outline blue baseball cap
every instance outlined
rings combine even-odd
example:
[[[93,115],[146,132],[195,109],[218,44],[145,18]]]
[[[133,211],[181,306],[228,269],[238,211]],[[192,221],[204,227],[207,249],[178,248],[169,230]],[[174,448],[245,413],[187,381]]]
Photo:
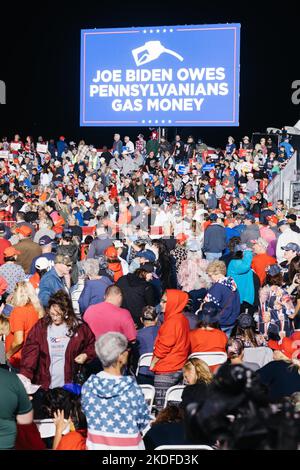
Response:
[[[45,246],[49,245],[53,243],[53,238],[52,240],[49,236],[45,235],[41,237],[39,241],[39,246]]]
[[[153,251],[146,249],[148,250],[145,250],[141,251],[136,254],[136,257],[145,258],[148,262],[153,263],[155,262],[156,258],[154,252],[151,252]]]
[[[267,273],[271,276],[273,276],[278,275],[281,271],[280,267],[276,264],[272,265],[271,265],[266,268]]]
[[[298,244],[296,243],[291,242],[286,245],[287,246],[282,247],[282,250],[287,251],[293,251],[298,253],[300,252],[300,248]]]

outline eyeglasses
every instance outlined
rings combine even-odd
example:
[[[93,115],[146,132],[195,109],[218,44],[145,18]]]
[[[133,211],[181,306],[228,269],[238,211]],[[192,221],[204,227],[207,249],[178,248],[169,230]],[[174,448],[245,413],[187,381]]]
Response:
[[[55,313],[49,312],[49,315],[54,318],[56,317],[61,318],[63,317],[63,314],[62,313],[58,313],[54,312]]]

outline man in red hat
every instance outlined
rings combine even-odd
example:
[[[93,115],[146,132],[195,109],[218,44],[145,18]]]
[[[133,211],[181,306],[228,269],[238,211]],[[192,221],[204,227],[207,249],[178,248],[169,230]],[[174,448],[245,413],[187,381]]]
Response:
[[[42,252],[41,247],[37,243],[33,242],[31,238],[32,234],[30,227],[23,225],[15,230],[19,234],[20,242],[15,245],[15,249],[20,252],[17,259],[17,263],[23,268],[26,274],[29,274],[32,262],[34,258],[41,256]]]
[[[9,246],[4,251],[4,264],[0,268],[0,277],[3,277],[6,281],[8,285],[7,290],[6,290],[9,294],[13,292],[15,288],[17,283],[20,282],[25,281],[25,273],[22,267],[15,263],[18,255],[19,257],[20,253],[14,246]]]
[[[114,282],[117,282],[123,275],[122,263],[118,256],[118,252],[116,248],[114,246],[110,246],[105,249],[104,254],[105,257],[107,262],[107,268],[111,273],[111,278],[112,276]]]
[[[62,155],[68,148],[68,147],[65,141],[65,137],[64,136],[60,136],[58,141],[57,142],[57,155],[60,160]]]

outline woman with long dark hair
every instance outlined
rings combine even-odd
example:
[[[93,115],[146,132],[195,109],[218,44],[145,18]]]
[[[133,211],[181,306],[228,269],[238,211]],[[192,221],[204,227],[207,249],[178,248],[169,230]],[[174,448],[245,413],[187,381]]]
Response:
[[[158,249],[158,256],[157,265],[158,265],[156,273],[160,277],[162,292],[163,292],[167,289],[173,289],[177,288],[177,284],[176,269],[175,260],[170,254],[163,240],[157,239],[152,242],[152,245]]]
[[[61,290],[50,297],[46,311],[46,315],[36,323],[29,333],[22,351],[20,369],[20,373],[31,380],[32,383],[40,385],[45,390],[63,386],[64,384],[72,382],[78,366],[92,360],[95,356],[95,351],[94,347],[95,337],[88,326],[77,318],[74,312],[71,300],[65,291]]]

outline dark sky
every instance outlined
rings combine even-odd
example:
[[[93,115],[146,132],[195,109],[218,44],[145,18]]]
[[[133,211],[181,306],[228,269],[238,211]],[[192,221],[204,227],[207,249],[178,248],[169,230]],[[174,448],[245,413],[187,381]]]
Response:
[[[190,24],[230,23],[237,22],[242,23],[241,34],[240,115],[240,128],[195,128],[191,130],[195,137],[203,137],[210,145],[222,145],[227,135],[233,135],[239,140],[242,135],[264,130],[269,126],[293,125],[300,117],[300,106],[293,105],[291,99],[292,92],[291,85],[294,80],[300,80],[299,51],[300,20],[298,12],[292,3],[285,2],[282,11],[275,4],[263,2],[237,6],[230,2],[202,1],[171,2],[166,1],[136,2],[113,0],[102,2],[87,1],[78,3],[41,1],[39,8],[30,6],[30,2],[17,6],[12,2],[4,16],[2,14],[0,31],[1,65],[0,79],[7,83],[7,104],[0,107],[0,134],[11,138],[14,132],[19,132],[23,137],[29,134],[34,136],[43,135],[46,139],[64,134],[68,140],[83,138],[97,146],[106,143],[111,144],[113,128],[79,128],[80,29],[87,28],[121,27]],[[141,130],[148,136],[149,129],[132,129],[127,130],[133,138]],[[182,129],[183,137],[190,133],[190,129]],[[174,129],[169,129],[169,139],[173,137]],[[127,131],[119,128],[121,136]]]

